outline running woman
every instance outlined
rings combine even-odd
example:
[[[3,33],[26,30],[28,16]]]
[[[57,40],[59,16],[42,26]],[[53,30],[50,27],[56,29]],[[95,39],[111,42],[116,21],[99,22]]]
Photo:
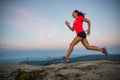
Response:
[[[83,47],[84,45],[86,49],[91,50],[98,51],[104,53],[106,55],[108,55],[107,51],[105,47],[103,48],[101,48],[94,46],[89,45],[88,41],[86,37],[86,34],[83,28],[83,22],[86,22],[88,25],[87,35],[90,35],[91,24],[90,19],[89,21],[86,17],[85,19],[84,13],[77,11],[79,10],[74,10],[72,14],[73,18],[75,18],[73,25],[73,27],[71,27],[69,22],[67,21],[65,21],[65,23],[70,30],[72,31],[76,30],[75,31],[77,35],[70,44],[69,48],[66,55],[65,55],[61,61],[62,62],[68,62],[69,61],[69,57],[72,52],[75,45],[81,41],[81,42],[83,45]]]

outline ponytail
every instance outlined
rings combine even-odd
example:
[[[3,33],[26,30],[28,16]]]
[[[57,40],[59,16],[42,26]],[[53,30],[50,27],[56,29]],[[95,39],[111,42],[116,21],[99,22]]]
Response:
[[[86,13],[83,13],[77,10],[75,10],[73,11],[79,15],[77,16],[81,16],[85,17]]]

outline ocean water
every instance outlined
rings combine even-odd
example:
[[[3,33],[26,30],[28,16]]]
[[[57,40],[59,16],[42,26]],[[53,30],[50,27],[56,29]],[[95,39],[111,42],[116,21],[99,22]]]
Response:
[[[46,60],[50,58],[52,59],[54,58],[58,58],[62,57],[66,54],[67,50],[0,50],[0,64],[5,63],[16,63],[27,60],[28,59],[31,61],[39,61]],[[76,49],[71,53],[73,54],[69,57],[75,57],[89,55],[98,55],[96,54],[100,55],[104,55],[102,53],[95,51],[88,50],[84,49]],[[110,54],[120,54],[120,48],[118,47],[116,48],[108,48],[109,55]]]

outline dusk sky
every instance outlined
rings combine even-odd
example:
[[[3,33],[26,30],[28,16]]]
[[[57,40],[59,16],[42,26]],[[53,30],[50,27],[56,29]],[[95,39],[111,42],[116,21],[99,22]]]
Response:
[[[67,49],[70,43],[76,35],[75,32],[71,32],[64,23],[64,21],[69,20],[72,26],[74,20],[71,15],[74,10],[77,9],[87,14],[86,17],[87,18],[92,21],[91,22],[91,32],[90,36],[87,37],[90,44],[94,44],[100,46],[105,46],[109,47],[116,46],[120,46],[119,29],[120,31],[120,1],[118,0],[0,0],[0,49],[31,49],[51,50],[56,49]],[[84,29],[87,30],[87,26],[88,25],[84,24]],[[77,45],[77,47],[82,47],[82,45]]]

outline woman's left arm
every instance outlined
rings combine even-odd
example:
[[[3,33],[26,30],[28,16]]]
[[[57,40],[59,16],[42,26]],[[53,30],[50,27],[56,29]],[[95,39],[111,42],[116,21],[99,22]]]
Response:
[[[87,22],[88,26],[87,34],[90,35],[90,33],[91,23],[89,19],[85,18],[82,20],[85,22]]]

